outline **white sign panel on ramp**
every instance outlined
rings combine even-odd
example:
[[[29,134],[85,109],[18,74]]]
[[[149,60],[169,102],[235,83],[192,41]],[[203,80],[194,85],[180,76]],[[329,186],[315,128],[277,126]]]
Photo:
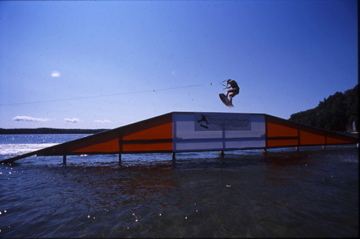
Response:
[[[240,149],[249,148],[265,148],[265,119],[264,115],[256,114],[226,113],[174,113],[173,118],[174,152],[189,151],[222,150]]]
[[[249,131],[251,130],[251,116],[248,114],[230,114],[208,113],[194,113],[195,117],[195,131],[204,131],[213,130],[217,131],[222,130],[229,130],[240,131],[244,130]]]

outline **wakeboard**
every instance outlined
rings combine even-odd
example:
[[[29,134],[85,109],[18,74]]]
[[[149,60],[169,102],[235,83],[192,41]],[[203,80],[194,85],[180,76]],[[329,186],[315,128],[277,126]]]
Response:
[[[221,100],[226,106],[230,107],[234,107],[234,106],[226,96],[225,94],[221,93],[220,92],[219,96]]]

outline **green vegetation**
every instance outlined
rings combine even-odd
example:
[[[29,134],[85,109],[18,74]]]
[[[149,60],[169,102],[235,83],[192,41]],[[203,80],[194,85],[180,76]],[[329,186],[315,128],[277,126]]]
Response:
[[[319,105],[315,108],[293,114],[291,116],[289,120],[315,127],[328,130],[335,131],[352,131],[353,121],[356,125],[356,129],[358,129],[358,84],[352,89],[348,90],[343,93],[337,92],[326,99],[325,97],[323,101],[319,102]]]

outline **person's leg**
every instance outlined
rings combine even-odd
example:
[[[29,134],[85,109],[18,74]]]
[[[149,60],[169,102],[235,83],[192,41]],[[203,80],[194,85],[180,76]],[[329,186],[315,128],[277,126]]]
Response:
[[[228,90],[225,95],[227,98],[231,90]]]
[[[226,96],[230,95],[229,96],[230,103],[231,101],[232,103],[232,98],[236,95],[235,90],[236,89],[232,89],[228,91]]]
[[[232,98],[235,96],[233,92],[230,92],[229,96],[229,100],[232,104]]]
[[[238,93],[239,95],[239,90],[237,89],[232,89],[231,91],[230,89],[229,99],[232,104],[232,100],[234,96],[235,97]]]

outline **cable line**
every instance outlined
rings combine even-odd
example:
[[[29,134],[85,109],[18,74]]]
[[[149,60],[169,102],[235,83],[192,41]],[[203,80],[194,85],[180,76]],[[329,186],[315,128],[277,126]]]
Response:
[[[82,97],[78,97],[62,99],[47,100],[41,101],[26,102],[18,103],[0,104],[0,108],[2,106],[19,105],[32,104],[43,103],[56,102],[63,101],[76,100],[87,99],[104,97],[115,96],[130,94],[142,93],[153,92],[170,90],[174,90],[178,89],[187,88],[197,87],[206,85],[208,84],[199,84],[197,85],[192,85],[175,87],[165,88],[148,90],[140,91],[127,92],[112,94],[102,95],[86,96]],[[212,83],[209,84],[212,85]]]

